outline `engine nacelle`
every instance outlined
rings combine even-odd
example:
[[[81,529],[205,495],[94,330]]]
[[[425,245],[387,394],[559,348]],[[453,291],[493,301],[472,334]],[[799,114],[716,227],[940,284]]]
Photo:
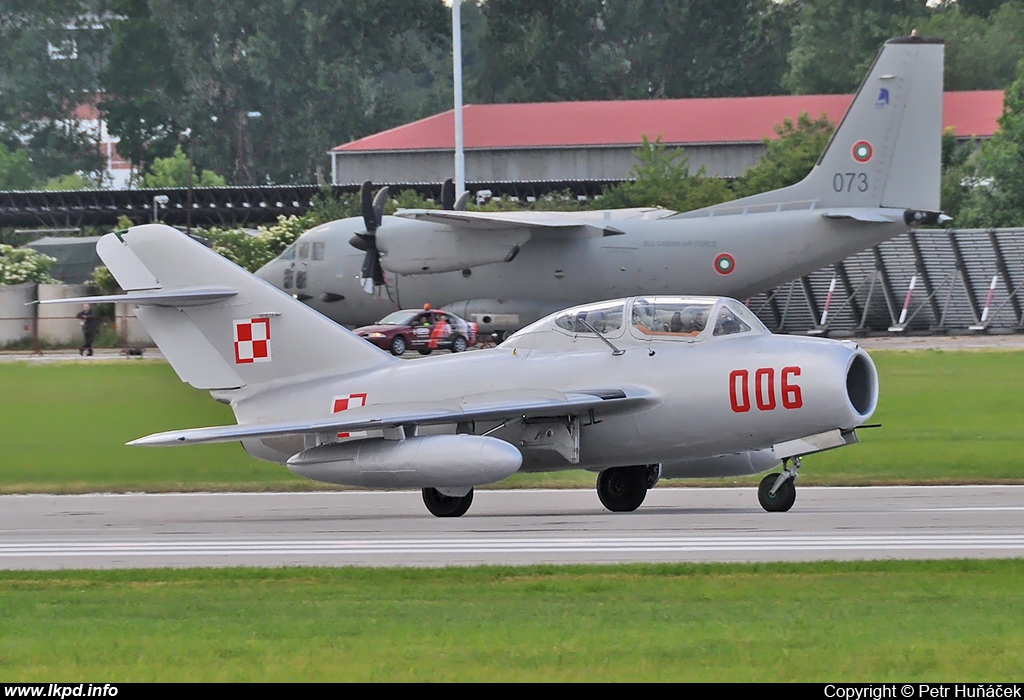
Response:
[[[521,245],[529,239],[530,234],[525,228],[521,230],[503,230],[497,235],[490,232],[463,228],[456,229],[442,224],[433,224],[412,220],[404,221],[390,221],[376,232],[376,245],[381,254],[381,265],[385,270],[400,274],[426,274],[450,272],[486,264],[506,262],[515,257]]]
[[[287,462],[288,469],[297,474],[316,481],[369,488],[392,488],[463,487],[494,483],[514,474],[522,464],[522,455],[516,447],[507,442],[492,437],[469,435],[434,435],[394,440],[370,439],[350,442],[323,444],[295,454]]]

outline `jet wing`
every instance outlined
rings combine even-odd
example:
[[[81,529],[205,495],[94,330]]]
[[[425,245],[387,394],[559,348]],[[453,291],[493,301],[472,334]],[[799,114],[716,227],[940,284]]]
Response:
[[[527,228],[553,231],[577,229],[587,230],[589,233],[604,236],[623,235],[624,231],[612,225],[610,220],[606,221],[596,218],[588,220],[564,216],[554,216],[541,212],[520,213],[476,212],[441,210],[401,210],[394,215],[398,217],[456,226],[481,231],[502,231]]]
[[[593,413],[594,417],[637,411],[655,406],[663,402],[659,396],[641,388],[612,388],[608,389],[563,393],[549,390],[503,392],[466,397],[461,401],[435,403],[419,402],[380,404],[350,409],[323,419],[272,423],[259,423],[177,430],[158,433],[131,441],[127,445],[164,446],[234,442],[242,439],[386,429],[409,425],[438,425],[480,421],[498,421],[517,418],[554,418]]]

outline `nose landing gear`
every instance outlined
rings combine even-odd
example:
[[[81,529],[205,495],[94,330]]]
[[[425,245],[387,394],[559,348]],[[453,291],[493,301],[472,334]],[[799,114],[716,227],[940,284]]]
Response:
[[[784,471],[778,474],[774,473],[766,475],[761,481],[758,487],[758,499],[761,506],[768,512],[786,512],[793,506],[796,497],[795,482],[798,476],[797,471],[802,463],[799,457],[792,457],[783,461]],[[792,463],[792,468],[787,464]]]

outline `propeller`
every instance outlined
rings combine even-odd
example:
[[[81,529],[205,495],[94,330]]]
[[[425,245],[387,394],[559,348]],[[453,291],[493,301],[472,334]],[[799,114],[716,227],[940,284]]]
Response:
[[[372,291],[372,286],[384,285],[385,281],[380,261],[380,256],[376,243],[376,233],[383,220],[384,208],[388,194],[388,187],[383,187],[374,197],[371,192],[372,184],[369,180],[362,184],[361,191],[361,205],[365,228],[364,232],[356,232],[349,242],[354,247],[365,252],[361,273],[364,287],[369,287],[368,291]]]
[[[470,192],[464,191],[456,200],[455,186],[453,180],[450,178],[443,183],[442,188],[441,204],[443,210],[465,211]]]
[[[455,205],[456,198],[454,181],[450,178],[445,180],[442,186],[441,199],[441,208],[444,210],[453,210]]]

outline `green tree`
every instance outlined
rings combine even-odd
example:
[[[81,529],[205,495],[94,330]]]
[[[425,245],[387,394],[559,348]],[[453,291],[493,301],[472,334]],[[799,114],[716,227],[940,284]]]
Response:
[[[707,176],[703,167],[695,174],[690,174],[688,160],[681,149],[671,149],[661,143],[660,138],[652,142],[644,135],[640,148],[635,153],[637,163],[632,170],[629,181],[610,188],[601,197],[594,200],[593,207],[602,209],[644,207],[662,207],[678,211],[686,211],[726,201],[735,197],[724,179]]]
[[[189,180],[189,160],[179,144],[170,157],[155,159],[150,169],[141,179],[141,186],[145,188],[158,188],[187,187]],[[225,178],[209,170],[198,171],[193,165],[192,172],[192,184],[197,187],[222,186],[226,184]]]
[[[99,73],[106,58],[111,17],[107,0],[7,0],[0,11],[0,140],[9,144],[24,143],[37,178],[47,179],[75,172],[98,173],[102,167],[95,130],[85,130],[83,123],[88,117],[80,108],[90,102],[100,89]]]
[[[114,7],[117,19],[113,23],[109,60],[100,76],[104,89],[101,107],[105,115],[109,132],[119,137],[118,152],[141,172],[147,171],[156,158],[169,157],[174,151],[180,129],[176,121],[183,116],[173,108],[184,98],[184,87],[163,22],[153,14],[148,0],[119,0]]]
[[[800,0],[797,21],[792,30],[792,45],[789,55],[789,70],[784,79],[785,86],[794,94],[831,94],[851,92],[855,90],[874,59],[881,44],[893,37],[908,34],[928,12],[926,0]]]
[[[1008,0],[988,13],[973,13],[965,11],[959,3],[937,9],[925,20],[917,24],[921,35],[943,38],[946,44],[944,86],[946,90],[1004,89],[1015,79],[1017,62],[1024,56],[1024,3],[1020,0]]]
[[[35,179],[28,156],[24,150],[17,150],[11,151],[0,142],[0,190],[29,190],[35,185]]]
[[[766,152],[759,161],[739,178],[733,186],[737,194],[744,197],[780,188],[799,182],[809,173],[825,148],[836,127],[824,116],[812,121],[808,113],[802,113],[795,123],[788,118],[774,128],[778,139],[765,139]]]
[[[770,0],[712,3],[693,0],[489,0],[482,5],[488,28],[481,41],[481,74],[478,78],[478,97],[490,101],[541,101],[771,94],[780,92],[795,7],[793,2],[774,3]]]
[[[966,227],[1008,227],[1024,225],[1024,59],[1017,66],[1018,77],[1005,92],[1004,112],[999,121],[999,129],[978,152],[969,158],[963,170],[962,185],[965,189],[957,226]]]

